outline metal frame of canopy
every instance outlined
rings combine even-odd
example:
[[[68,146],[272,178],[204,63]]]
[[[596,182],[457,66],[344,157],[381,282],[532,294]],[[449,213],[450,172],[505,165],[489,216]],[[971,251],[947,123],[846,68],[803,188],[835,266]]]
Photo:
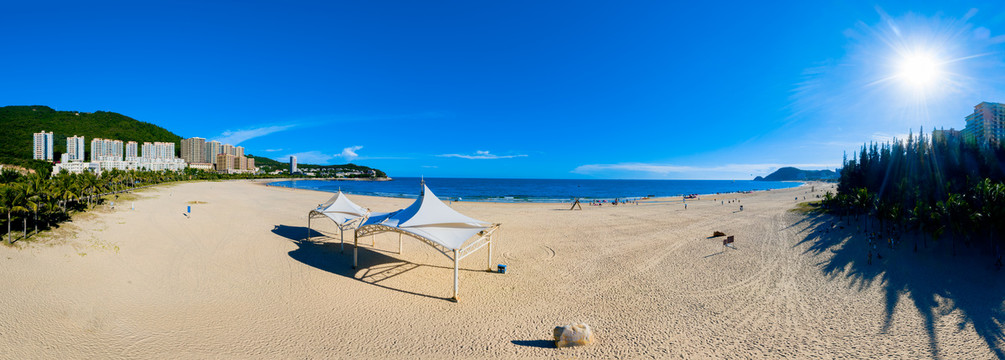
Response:
[[[354,231],[353,269],[356,269],[358,265],[358,240],[360,236],[374,236],[378,234],[390,232],[398,233],[399,237],[399,246],[398,253],[401,254],[402,250],[402,235],[407,235],[417,239],[429,245],[454,262],[454,283],[452,300],[458,301],[459,283],[459,261],[483,247],[488,246],[487,267],[487,271],[492,272],[492,239],[494,234],[502,224],[496,223],[477,233],[478,239],[459,249],[451,249],[423,236],[414,233],[401,228],[378,224],[365,225],[358,228]],[[371,244],[376,244],[374,239]]]
[[[332,222],[339,228],[340,240],[340,252],[344,252],[344,230],[351,229],[355,231],[356,227],[365,222],[369,216],[370,212],[368,210],[365,214],[343,224],[340,224],[332,219]],[[305,240],[311,240],[311,219],[318,217],[330,218],[322,212],[316,210],[310,210],[308,217],[307,235]]]

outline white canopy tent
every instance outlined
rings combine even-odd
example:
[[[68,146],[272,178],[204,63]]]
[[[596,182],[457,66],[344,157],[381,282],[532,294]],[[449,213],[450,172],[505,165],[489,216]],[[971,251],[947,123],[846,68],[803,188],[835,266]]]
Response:
[[[421,194],[416,201],[407,208],[388,213],[373,213],[355,230],[353,268],[358,266],[357,250],[359,237],[394,231],[399,234],[399,254],[401,250],[401,239],[404,234],[422,241],[454,261],[454,280],[453,299],[457,301],[459,287],[458,282],[459,260],[487,245],[488,249],[487,271],[492,271],[492,236],[501,224],[494,224],[474,219],[459,213],[440,201],[423,182]],[[474,235],[479,237],[475,240],[467,242]]]
[[[344,238],[343,234],[345,230],[355,228],[364,221],[369,213],[368,210],[354,203],[343,193],[339,190],[334,196],[324,203],[320,204],[314,209],[309,212],[308,221],[307,239],[309,240],[311,236],[311,219],[315,217],[326,217],[333,221],[339,229],[340,237],[340,252],[344,248]]]

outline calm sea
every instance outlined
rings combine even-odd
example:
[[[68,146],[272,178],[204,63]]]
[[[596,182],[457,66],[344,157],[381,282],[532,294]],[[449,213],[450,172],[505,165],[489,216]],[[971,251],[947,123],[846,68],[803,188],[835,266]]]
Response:
[[[737,180],[615,180],[518,179],[438,178],[428,178],[424,180],[433,193],[443,200],[506,202],[566,202],[576,198],[592,200],[634,199],[649,196],[664,197],[688,194],[708,194],[789,188],[799,186],[797,182],[784,182]],[[347,194],[408,198],[416,198],[420,190],[420,178],[403,177],[388,181],[291,180],[270,183],[274,186],[335,192],[340,189]]]

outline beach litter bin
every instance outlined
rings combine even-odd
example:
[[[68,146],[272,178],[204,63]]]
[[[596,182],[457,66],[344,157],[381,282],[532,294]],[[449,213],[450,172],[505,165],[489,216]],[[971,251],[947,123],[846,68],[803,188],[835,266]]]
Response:
[[[498,273],[505,274],[507,269],[507,265],[501,264],[499,264],[497,265],[498,269]]]

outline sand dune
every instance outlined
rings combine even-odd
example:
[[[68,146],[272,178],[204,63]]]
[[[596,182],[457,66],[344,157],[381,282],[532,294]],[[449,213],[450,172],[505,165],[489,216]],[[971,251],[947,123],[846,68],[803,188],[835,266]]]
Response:
[[[423,243],[406,239],[403,254],[397,254],[397,235],[377,235],[375,248],[363,238],[358,271],[351,269],[351,245],[341,254],[335,226],[315,220],[315,241],[304,241],[307,211],[331,194],[269,187],[250,182],[195,182],[158,187],[140,193],[133,211],[127,206],[84,216],[55,232],[61,237],[0,250],[0,358],[115,358],[182,357],[282,358],[413,357],[784,358],[800,357],[1001,358],[1004,288],[1001,276],[976,255],[952,268],[939,267],[944,253],[929,249],[914,255],[907,245],[885,253],[886,259],[866,266],[864,245],[845,243],[852,229],[831,228],[831,219],[789,212],[796,196],[813,196],[808,187],[729,196],[742,202],[720,205],[721,196],[707,196],[684,207],[675,202],[567,210],[567,204],[453,203],[455,210],[478,219],[502,223],[493,261],[509,265],[508,274],[486,273],[484,251],[462,260],[460,303],[450,302],[453,263]],[[583,348],[554,350],[549,343],[552,326],[581,321],[592,325],[599,343]],[[411,200],[352,196],[354,202],[379,212],[406,207]],[[720,239],[707,239],[715,229],[737,236],[736,249],[723,249]]]

